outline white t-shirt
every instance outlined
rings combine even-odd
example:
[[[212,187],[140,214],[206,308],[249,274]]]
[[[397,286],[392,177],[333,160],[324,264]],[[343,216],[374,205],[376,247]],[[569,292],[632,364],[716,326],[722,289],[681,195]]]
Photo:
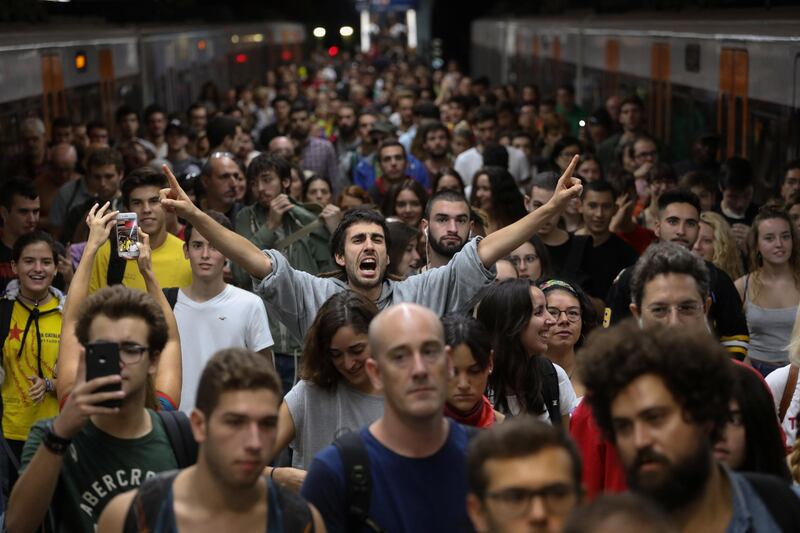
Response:
[[[784,419],[781,424],[786,436],[786,445],[790,447],[794,444],[797,432],[798,414],[800,411],[800,386],[796,386],[794,390],[788,407]],[[765,379],[772,393],[776,412],[778,413],[787,382],[789,372],[791,364],[772,371]]]
[[[553,363],[558,378],[559,396],[559,408],[561,416],[570,415],[578,404],[577,397],[568,375],[564,369],[557,364]],[[515,416],[519,415],[520,411],[519,403],[514,395],[507,395],[507,401],[511,416]],[[538,420],[551,424],[549,414],[547,410],[537,416]]]
[[[483,156],[475,146],[460,154],[456,159],[454,166],[455,169],[463,179],[466,186],[471,188],[474,174],[483,167]],[[530,177],[530,166],[523,152],[515,147],[507,146],[509,158],[509,171],[518,184],[526,180]]]
[[[266,310],[262,300],[254,294],[228,284],[223,291],[213,298],[204,302],[194,302],[180,289],[174,311],[180,335],[183,370],[182,388],[180,410],[189,413],[194,408],[197,389],[202,371],[207,361],[219,350],[232,347],[244,347],[254,351],[260,351],[273,345],[273,339],[270,332]]]

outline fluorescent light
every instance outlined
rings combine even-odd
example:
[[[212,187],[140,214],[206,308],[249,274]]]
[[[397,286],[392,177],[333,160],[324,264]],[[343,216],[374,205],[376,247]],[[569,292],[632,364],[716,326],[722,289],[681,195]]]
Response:
[[[325,37],[326,33],[326,29],[323,27],[315,27],[312,32],[313,36],[317,38],[321,38]]]

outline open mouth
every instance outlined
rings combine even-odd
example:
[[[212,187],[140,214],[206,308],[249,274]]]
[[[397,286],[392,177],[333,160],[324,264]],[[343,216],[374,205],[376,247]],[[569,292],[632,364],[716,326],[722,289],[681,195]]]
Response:
[[[374,277],[377,273],[378,264],[377,259],[369,257],[362,260],[359,264],[359,269],[361,273],[369,277]]]

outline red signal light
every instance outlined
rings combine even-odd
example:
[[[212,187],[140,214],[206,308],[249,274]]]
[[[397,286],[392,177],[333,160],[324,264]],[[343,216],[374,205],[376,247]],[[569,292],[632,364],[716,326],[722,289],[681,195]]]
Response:
[[[334,45],[328,48],[328,54],[330,57],[334,57],[338,55],[339,51],[339,48]]]
[[[247,62],[247,55],[243,53],[242,53],[235,55],[235,62],[239,64],[242,64]]]
[[[283,50],[281,53],[281,59],[286,62],[291,61],[292,59],[292,55],[291,51],[287,50]]]

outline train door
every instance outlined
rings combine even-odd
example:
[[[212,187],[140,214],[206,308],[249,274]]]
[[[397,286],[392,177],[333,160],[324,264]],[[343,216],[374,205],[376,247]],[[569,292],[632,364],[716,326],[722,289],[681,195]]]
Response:
[[[43,53],[41,56],[42,72],[42,112],[47,131],[51,132],[51,122],[54,117],[63,116],[66,111],[66,97],[64,91],[64,79],[61,55],[58,53]]]
[[[115,82],[113,60],[113,55],[111,49],[106,48],[99,50],[99,72],[101,100],[101,110],[103,121],[107,124],[114,124],[114,112],[116,107],[115,88]]]
[[[670,77],[670,45],[666,43],[654,43],[651,48],[651,71],[648,107],[649,125],[652,132],[657,138],[669,140],[671,131],[671,109],[672,103]]]
[[[722,138],[722,159],[734,156],[748,157],[749,112],[748,79],[749,73],[748,69],[749,61],[747,50],[728,48],[722,48],[720,55],[720,90],[717,109],[717,126]]]

